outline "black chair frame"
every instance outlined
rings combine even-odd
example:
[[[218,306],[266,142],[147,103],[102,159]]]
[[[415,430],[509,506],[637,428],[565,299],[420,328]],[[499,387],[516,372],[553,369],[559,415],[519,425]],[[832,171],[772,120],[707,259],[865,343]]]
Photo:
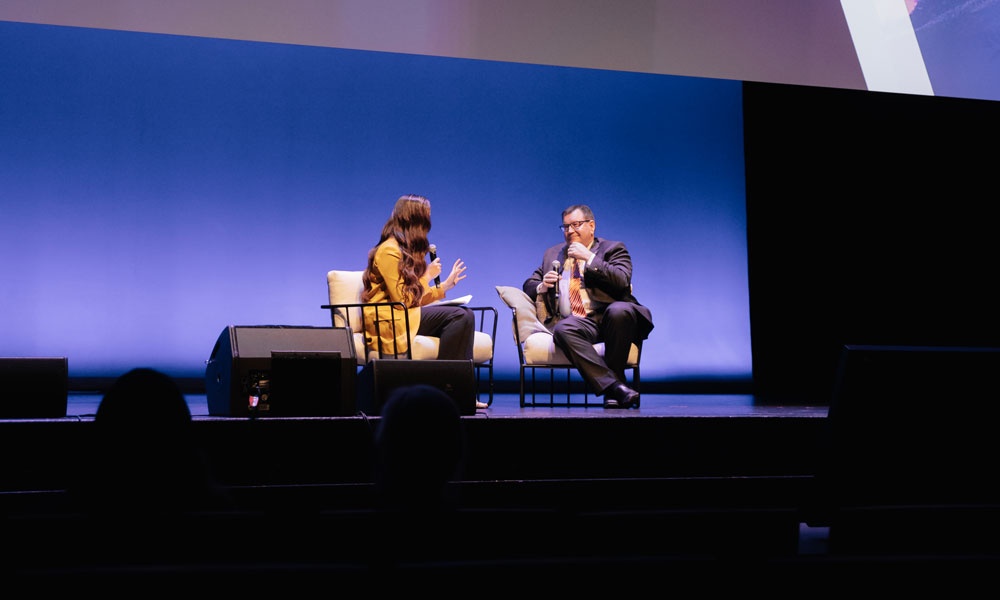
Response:
[[[520,407],[558,406],[575,407],[603,407],[603,401],[595,397],[591,401],[591,395],[584,382],[573,365],[566,363],[536,363],[530,364],[526,362],[523,344],[517,326],[517,309],[511,306],[512,316],[512,327],[520,364],[519,375]],[[641,361],[642,341],[635,344],[639,352],[635,366],[626,366],[626,371],[632,371],[631,387],[639,392],[641,380],[639,365]],[[535,373],[539,370],[549,371],[548,382],[548,402],[539,399],[537,389],[540,383]],[[556,374],[560,370],[565,371],[565,380],[566,398],[564,402],[555,402]],[[574,388],[582,388],[583,401],[574,400]],[[530,373],[530,401],[528,397],[529,371]],[[579,397],[579,391],[575,394]]]
[[[378,303],[357,303],[325,304],[320,308],[330,311],[331,323],[336,327],[338,316],[344,325],[352,331],[365,332],[364,323],[351,323],[350,308],[360,308],[362,316],[365,308],[375,308],[375,331],[381,322],[390,322],[393,338],[397,338],[396,329],[396,320],[392,319],[393,311],[402,310],[407,334],[407,346],[404,353],[394,346],[390,350],[383,347],[381,337],[378,341],[378,353],[380,358],[412,360],[412,341],[409,334],[409,314],[402,302],[380,302]],[[476,315],[476,327],[479,332],[490,334],[492,346],[490,360],[475,364],[477,401],[479,398],[485,377],[488,396],[487,404],[492,405],[494,397],[494,364],[495,344],[498,315],[497,309],[490,306],[477,306],[469,307]],[[382,318],[383,309],[390,311],[387,319]],[[365,335],[365,353],[371,340]],[[359,328],[355,329],[356,324]],[[359,364],[358,369],[362,368]]]

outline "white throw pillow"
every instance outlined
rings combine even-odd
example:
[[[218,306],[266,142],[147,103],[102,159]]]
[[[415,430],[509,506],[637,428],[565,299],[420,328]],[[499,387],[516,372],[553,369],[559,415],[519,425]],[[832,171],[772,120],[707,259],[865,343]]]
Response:
[[[550,331],[538,319],[534,302],[523,290],[510,286],[496,286],[497,293],[505,304],[510,308],[515,310],[519,339],[524,343],[532,334],[541,332],[551,335]]]

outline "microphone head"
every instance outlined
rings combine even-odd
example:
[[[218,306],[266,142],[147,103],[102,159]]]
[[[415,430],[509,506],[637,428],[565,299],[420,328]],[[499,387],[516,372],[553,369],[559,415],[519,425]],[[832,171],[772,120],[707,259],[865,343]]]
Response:
[[[559,271],[560,267],[560,262],[557,260],[553,260],[551,266],[552,270],[555,271]]]
[[[430,244],[429,247],[429,251],[433,253],[437,252],[436,251],[436,245],[434,244]]]

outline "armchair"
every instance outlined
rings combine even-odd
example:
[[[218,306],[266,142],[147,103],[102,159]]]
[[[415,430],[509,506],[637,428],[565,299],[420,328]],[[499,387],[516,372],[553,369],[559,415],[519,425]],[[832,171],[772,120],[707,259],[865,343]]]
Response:
[[[384,310],[388,320],[393,310],[404,308],[399,302],[364,303],[360,300],[363,289],[362,271],[332,270],[327,273],[329,303],[320,307],[329,310],[333,327],[350,327],[359,368],[363,367],[370,359],[395,358],[418,360],[437,360],[440,341],[438,337],[418,335],[409,340],[405,353],[393,348],[382,348],[369,352],[366,346],[363,307],[374,307],[377,315]],[[494,307],[470,307],[477,317],[477,329],[474,334],[473,361],[476,374],[477,400],[485,378],[488,397],[487,405],[492,405],[494,392],[494,376],[493,363],[498,313]],[[408,316],[405,326],[409,332]]]
[[[570,406],[604,406],[599,400],[592,403],[584,383],[583,401],[573,401],[573,376],[576,370],[562,351],[556,347],[552,333],[538,318],[536,307],[532,299],[519,288],[508,286],[495,286],[500,298],[512,310],[512,330],[520,364],[519,382],[520,386],[520,407],[543,405],[537,398],[536,391],[539,383],[536,377],[536,370],[548,370],[548,399],[547,406],[555,405],[555,372],[561,370],[565,371],[566,400],[559,405]],[[639,391],[640,377],[640,363],[642,344],[641,340],[632,344],[625,371],[632,371],[632,387]],[[604,356],[604,343],[594,345],[600,355]],[[526,396],[526,386],[530,383],[530,403]],[[530,372],[530,381],[526,378]]]

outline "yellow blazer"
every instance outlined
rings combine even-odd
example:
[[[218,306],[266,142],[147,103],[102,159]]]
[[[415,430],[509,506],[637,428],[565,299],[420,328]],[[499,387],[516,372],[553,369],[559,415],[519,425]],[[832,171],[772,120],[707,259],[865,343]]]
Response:
[[[407,340],[413,338],[419,329],[421,317],[421,306],[444,298],[445,294],[442,288],[430,285],[426,275],[421,281],[424,292],[419,306],[407,309],[409,316],[409,338],[406,329],[403,309],[390,309],[386,307],[365,307],[364,322],[368,351],[379,351],[379,340],[383,354],[390,355],[394,352],[404,353],[408,350]],[[401,302],[406,306],[399,269],[402,253],[395,238],[389,238],[377,247],[371,271],[369,289],[373,290],[369,302]],[[393,327],[397,335],[393,336]]]

